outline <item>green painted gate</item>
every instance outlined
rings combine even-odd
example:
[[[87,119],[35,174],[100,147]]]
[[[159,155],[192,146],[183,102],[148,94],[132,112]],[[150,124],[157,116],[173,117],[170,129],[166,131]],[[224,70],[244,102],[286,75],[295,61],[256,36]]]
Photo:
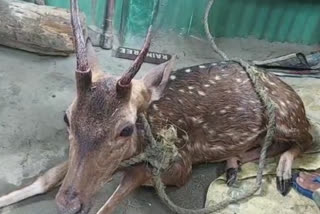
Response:
[[[237,37],[245,38],[250,37],[271,41],[310,44],[320,43],[320,1],[316,0],[216,0],[210,15],[209,24],[215,36],[232,38]],[[191,35],[205,38],[203,23],[203,19],[204,13],[208,0],[160,0],[160,10],[156,25],[160,31],[167,32],[171,31],[186,37]],[[147,29],[151,14],[153,4],[153,0],[115,0],[116,2],[114,21],[114,31],[118,37],[121,45],[133,45],[131,41],[143,39]],[[80,4],[80,8],[87,16],[87,21],[89,25],[94,26],[102,32],[107,9],[107,0],[79,0]],[[46,4],[59,7],[69,8],[69,0],[46,0]]]
[[[320,42],[320,1],[316,0],[216,0],[209,18],[209,24],[215,36],[220,37],[227,37],[231,38],[238,37],[246,38],[251,36],[256,38],[270,41],[299,43],[306,44],[315,44]],[[160,0],[162,4],[160,11],[159,24],[162,31],[168,31],[172,30],[181,35],[186,36],[192,35],[205,38],[204,32],[203,19],[208,0]],[[129,5],[128,14],[126,22],[126,37],[137,35],[144,35],[147,28],[146,14],[150,14],[152,7],[152,1],[138,0],[131,0]]]

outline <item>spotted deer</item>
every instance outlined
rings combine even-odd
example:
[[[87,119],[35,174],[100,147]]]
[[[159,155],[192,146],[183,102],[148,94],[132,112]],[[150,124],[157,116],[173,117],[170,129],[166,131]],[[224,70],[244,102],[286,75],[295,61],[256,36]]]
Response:
[[[142,64],[149,50],[151,35],[149,31],[141,52],[132,65],[121,77],[116,77],[104,72],[100,68],[89,39],[85,40],[79,20],[77,0],[71,0],[71,16],[76,50],[77,68],[75,73],[77,94],[65,116],[70,140],[69,160],[49,170],[30,185],[0,197],[0,208],[32,196],[44,193],[61,184],[56,200],[60,213],[65,214],[88,213],[90,209],[90,199],[116,172],[123,171],[123,178],[119,186],[98,213],[103,214],[110,214],[121,201],[139,186],[147,185],[152,186],[152,171],[147,164],[139,164],[125,168],[120,167],[121,162],[139,154],[144,151],[146,144],[139,134],[138,114],[145,113],[155,137],[165,126],[172,125],[177,128],[178,139],[176,143],[180,156],[161,177],[165,185],[183,186],[189,179],[194,165],[206,162],[227,162],[226,167],[227,184],[231,185],[235,182],[240,165],[257,159],[266,133],[268,119],[265,108],[258,96],[246,72],[237,62],[229,61],[197,65],[191,67],[174,70],[175,58],[154,68],[141,79],[134,79]],[[277,170],[277,187],[281,194],[286,195],[290,189],[291,169],[294,159],[311,146],[312,138],[303,103],[295,91],[288,85],[271,73],[265,73],[260,80],[269,96],[276,106],[276,130],[272,145],[268,152],[268,156],[281,155]]]

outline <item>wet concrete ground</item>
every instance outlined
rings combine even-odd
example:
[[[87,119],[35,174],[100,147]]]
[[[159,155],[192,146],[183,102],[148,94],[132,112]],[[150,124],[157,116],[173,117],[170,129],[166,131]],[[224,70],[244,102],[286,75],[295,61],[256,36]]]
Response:
[[[71,101],[75,93],[74,76],[75,60],[74,56],[66,58],[40,56],[17,50],[0,47],[0,196],[30,182],[40,173],[67,159],[68,146],[66,129],[62,118],[64,111]],[[222,39],[217,42],[228,54],[248,59],[264,59],[298,51],[307,53],[318,49],[314,46],[292,45],[259,41],[251,39],[247,40],[237,39]],[[223,164],[206,164],[195,167],[192,178],[186,186],[180,189],[169,187],[168,192],[170,196],[177,204],[187,208],[200,208],[204,206],[206,191],[211,181],[223,172]],[[157,51],[177,54],[179,58],[177,68],[200,63],[219,61],[218,56],[213,53],[208,43],[195,38],[186,40],[174,37],[167,38],[157,37],[152,49]],[[115,214],[145,214],[149,213],[160,214],[171,213],[161,202],[152,188],[140,188],[120,205]],[[54,199],[57,189],[47,194],[31,198],[19,203],[0,210],[1,214],[56,214]],[[319,98],[320,94],[319,80],[286,78],[285,81],[292,85],[304,98],[305,103],[312,115],[320,120]],[[110,51],[98,49],[98,56],[105,71],[114,74],[120,74],[130,65],[131,61],[113,58]],[[107,199],[118,184],[119,176],[118,176],[98,193],[91,214],[95,212]],[[154,66],[146,63],[138,77],[149,71]]]

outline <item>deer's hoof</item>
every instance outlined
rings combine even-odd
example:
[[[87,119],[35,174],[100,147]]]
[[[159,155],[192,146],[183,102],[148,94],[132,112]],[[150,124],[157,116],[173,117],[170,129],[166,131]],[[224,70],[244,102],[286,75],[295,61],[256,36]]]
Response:
[[[237,180],[238,171],[239,171],[238,169],[234,168],[228,168],[226,171],[226,180],[227,180],[226,182],[228,186],[233,186]]]
[[[276,181],[278,191],[284,196],[285,196],[290,192],[292,185],[292,181],[291,177],[290,179],[284,179],[281,177],[277,176]]]

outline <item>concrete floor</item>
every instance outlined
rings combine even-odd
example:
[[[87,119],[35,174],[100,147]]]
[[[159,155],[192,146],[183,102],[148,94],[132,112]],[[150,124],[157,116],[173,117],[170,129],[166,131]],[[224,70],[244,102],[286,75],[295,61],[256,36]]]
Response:
[[[30,182],[40,173],[67,159],[68,146],[66,129],[62,119],[64,111],[71,101],[75,93],[74,76],[75,60],[74,56],[66,58],[41,56],[17,50],[0,47],[0,164],[0,196]],[[152,50],[178,55],[178,68],[199,63],[218,61],[217,55],[213,53],[208,43],[197,38],[185,39],[178,37],[162,37],[161,35],[153,40],[158,42],[152,46]],[[289,44],[271,43],[250,39],[246,40],[240,39],[220,39],[217,44],[231,56],[239,56],[246,59],[265,59],[270,57],[299,51],[307,53],[319,47]],[[180,189],[168,188],[169,195],[177,204],[187,208],[200,208],[204,206],[206,191],[211,181],[223,172],[224,164],[205,164],[194,168],[192,179],[186,186]],[[133,194],[119,206],[115,213],[120,214],[151,213],[160,214],[171,213],[160,201],[152,188],[141,188]],[[1,214],[57,214],[54,199],[57,189],[50,193],[32,198],[0,210]],[[97,49],[98,56],[105,71],[114,74],[120,74],[130,65],[131,61],[113,58],[110,51]],[[92,214],[105,202],[117,185],[119,175],[97,194]],[[286,80],[299,90],[307,85],[313,90],[319,82],[313,79],[300,79],[286,78]],[[154,65],[145,64],[139,77],[151,69]],[[310,105],[314,100],[311,95]],[[320,113],[313,116],[320,118]]]

